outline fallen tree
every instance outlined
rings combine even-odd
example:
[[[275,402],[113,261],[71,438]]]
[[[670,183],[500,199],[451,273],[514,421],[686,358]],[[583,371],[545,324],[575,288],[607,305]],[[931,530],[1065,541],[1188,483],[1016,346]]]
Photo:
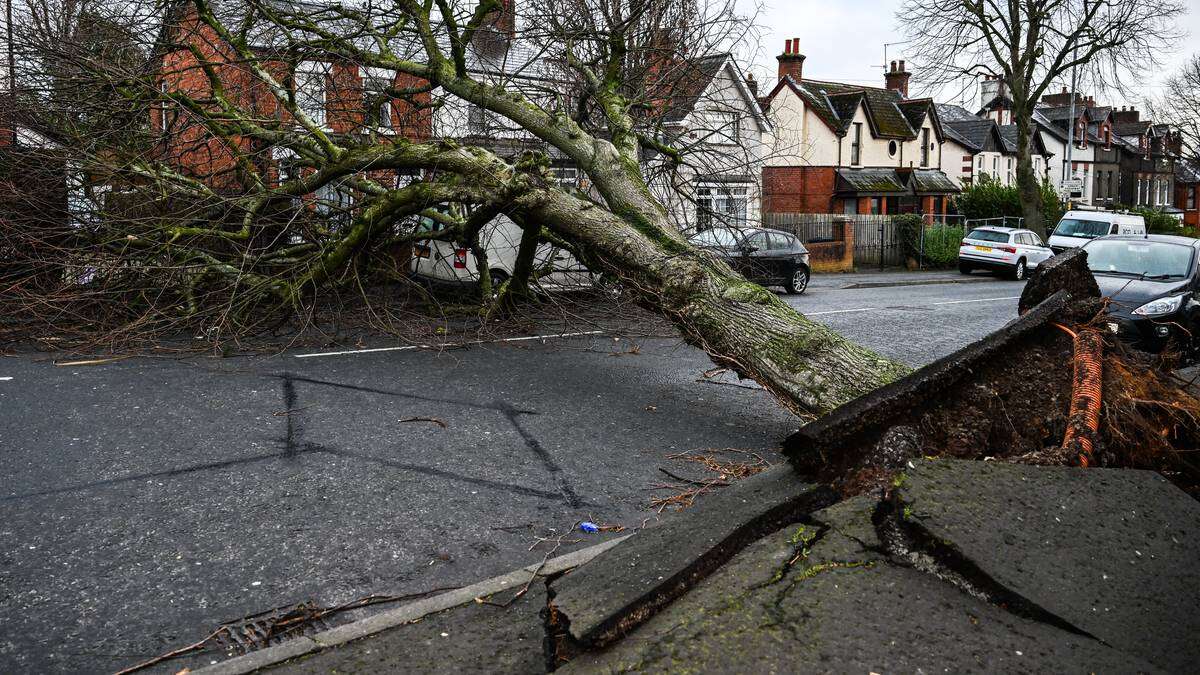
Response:
[[[480,218],[464,214],[505,215],[525,230],[521,255],[547,238],[569,248],[593,270],[617,278],[639,304],[670,319],[687,341],[706,350],[716,363],[757,381],[796,414],[822,414],[906,373],[907,369],[796,313],[776,295],[748,282],[719,259],[689,244],[650,183],[705,160],[728,168],[737,157],[702,157],[687,136],[672,136],[664,121],[678,96],[695,95],[695,57],[732,36],[729,6],[649,1],[626,6],[582,0],[523,4],[520,18],[503,2],[403,1],[384,7],[286,5],[281,3],[189,0],[170,7],[154,47],[139,65],[95,59],[91,42],[69,50],[43,42],[41,60],[71,65],[58,80],[99,82],[134,110],[147,110],[147,126],[132,133],[125,124],[83,144],[70,130],[88,128],[64,109],[41,115],[42,127],[119,194],[96,202],[96,225],[72,231],[83,265],[109,268],[110,276],[157,275],[161,311],[200,312],[206,300],[252,317],[270,306],[301,308],[307,298],[345,279],[366,251],[432,236],[414,224],[423,218],[443,225],[436,236],[459,241],[479,253]],[[415,132],[380,135],[375,122],[334,99],[349,64],[359,73],[384,74],[378,97],[407,116]],[[431,138],[419,129],[423,118],[456,105],[499,122],[515,149],[485,138]],[[586,177],[586,189],[563,185],[550,174],[551,161],[566,161]],[[304,226],[316,237],[290,225],[334,206],[338,216]],[[320,108],[305,101],[315,71]],[[102,23],[126,26],[123,37],[137,32],[115,14]],[[50,100],[29,96],[28,109],[40,112]],[[525,284],[524,277],[505,283],[500,296]],[[508,59],[523,59],[518,68],[495,65]],[[355,121],[340,127],[334,115]]]

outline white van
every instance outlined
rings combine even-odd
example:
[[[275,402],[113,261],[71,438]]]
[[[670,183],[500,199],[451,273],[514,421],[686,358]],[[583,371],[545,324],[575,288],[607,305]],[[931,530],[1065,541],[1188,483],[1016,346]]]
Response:
[[[469,286],[476,284],[479,278],[476,259],[468,248],[461,247],[451,241],[428,239],[415,242],[411,267],[415,276],[434,284]],[[486,251],[491,279],[495,287],[511,277],[519,249],[522,229],[502,214],[483,228],[480,237]],[[566,250],[542,243],[535,254],[534,270],[542,270],[548,267],[553,271],[537,279],[535,283],[541,286],[587,286],[593,283],[592,274]],[[422,217],[419,227],[432,234],[444,229],[444,224]]]
[[[1146,228],[1144,218],[1136,214],[1095,211],[1072,210],[1065,213],[1049,236],[1048,243],[1055,254],[1060,253],[1070,248],[1080,247],[1093,239],[1111,234],[1134,235],[1146,235]]]

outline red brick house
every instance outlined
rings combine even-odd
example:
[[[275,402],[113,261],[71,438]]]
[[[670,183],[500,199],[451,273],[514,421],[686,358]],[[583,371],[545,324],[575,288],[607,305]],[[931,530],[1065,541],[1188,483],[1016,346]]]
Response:
[[[428,92],[400,98],[387,94],[420,87],[422,81],[402,73],[372,71],[349,62],[323,59],[301,60],[294,69],[282,60],[282,45],[269,24],[250,32],[256,37],[251,46],[270,75],[293,92],[297,106],[326,131],[333,134],[371,136],[383,143],[395,138],[426,139],[432,134],[432,117]],[[177,1],[162,28],[157,49],[157,85],[163,94],[180,93],[216,111],[211,83],[202,64],[206,62],[222,84],[225,97],[235,106],[265,126],[295,124],[293,116],[216,32],[200,20],[191,0]],[[158,157],[189,177],[200,179],[216,190],[239,188],[238,161],[248,162],[261,174],[277,180],[279,170],[285,171],[289,151],[238,135],[222,137],[206,127],[180,103],[164,103],[151,112],[151,127],[160,134]],[[218,2],[212,4],[225,26],[238,25],[243,4]]]

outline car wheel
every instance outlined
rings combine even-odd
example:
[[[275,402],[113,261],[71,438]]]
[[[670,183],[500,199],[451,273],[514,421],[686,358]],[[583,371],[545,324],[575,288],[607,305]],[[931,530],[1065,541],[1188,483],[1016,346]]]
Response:
[[[961,274],[965,275],[969,275],[973,272],[973,268],[970,266],[960,262],[959,265],[959,270]]]
[[[809,282],[810,273],[806,267],[798,266],[794,270],[791,276],[785,284],[786,291],[790,294],[800,294],[805,291]]]
[[[492,293],[493,297],[498,297],[500,287],[511,277],[508,273],[500,269],[493,269],[489,271],[492,287]]]
[[[1012,273],[1012,278],[1017,281],[1024,281],[1027,275],[1027,265],[1025,259],[1020,259]]]

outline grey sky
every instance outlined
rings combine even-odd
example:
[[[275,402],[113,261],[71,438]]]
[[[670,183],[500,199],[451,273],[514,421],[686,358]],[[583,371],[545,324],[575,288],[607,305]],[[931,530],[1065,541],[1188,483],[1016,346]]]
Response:
[[[761,0],[764,7],[757,20],[760,33],[757,37],[758,53],[749,57],[755,75],[770,85],[775,83],[776,65],[775,56],[782,52],[785,40],[799,37],[801,52],[806,55],[804,74],[813,78],[879,86],[883,84],[884,43],[903,41],[895,14],[902,0]],[[1191,33],[1176,52],[1162,55],[1164,66],[1150,78],[1140,90],[1142,96],[1158,94],[1166,77],[1175,72],[1192,53],[1200,52],[1200,8],[1199,2],[1181,22],[1181,28]],[[935,96],[940,102],[958,102],[965,97],[968,104],[977,102],[977,91],[967,82],[963,86],[938,92]],[[888,60],[905,58],[904,45],[888,46]],[[755,0],[737,0],[740,12],[752,12],[759,2]],[[1103,101],[1117,106],[1129,103],[1141,106],[1142,101]],[[914,85],[919,84],[919,64],[912,64],[909,69],[915,71]]]

